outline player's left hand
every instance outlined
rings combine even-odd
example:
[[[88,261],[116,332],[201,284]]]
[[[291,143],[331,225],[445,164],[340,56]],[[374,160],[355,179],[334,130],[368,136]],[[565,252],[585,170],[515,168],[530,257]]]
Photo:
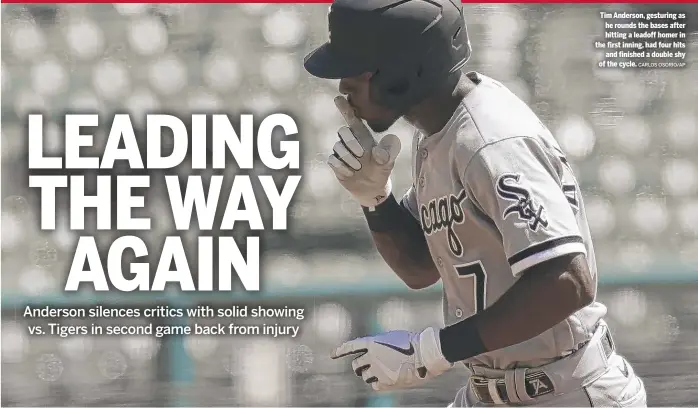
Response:
[[[334,359],[353,355],[352,367],[356,375],[360,377],[376,391],[384,391],[412,387],[441,374],[450,369],[453,365],[445,359],[441,351],[438,328],[430,327],[420,332],[398,331],[391,331],[378,335],[359,338],[346,342],[335,350],[330,356]]]

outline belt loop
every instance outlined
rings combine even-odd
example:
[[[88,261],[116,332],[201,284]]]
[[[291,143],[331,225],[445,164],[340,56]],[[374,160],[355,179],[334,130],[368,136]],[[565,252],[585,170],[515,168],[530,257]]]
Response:
[[[527,368],[518,368],[514,370],[514,374],[515,388],[516,394],[519,400],[524,403],[534,401],[528,394],[526,387],[526,376]]]
[[[510,403],[520,403],[521,401],[518,396],[516,386],[515,375],[515,371],[511,370],[506,370],[504,378],[507,396]]]
[[[503,399],[501,397],[497,388],[497,379],[489,379],[487,380],[488,386],[488,390],[494,404],[499,405],[503,405],[504,403]]]

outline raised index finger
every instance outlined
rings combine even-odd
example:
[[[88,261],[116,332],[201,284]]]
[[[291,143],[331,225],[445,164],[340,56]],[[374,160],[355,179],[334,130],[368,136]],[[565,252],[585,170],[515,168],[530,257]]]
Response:
[[[359,124],[363,125],[360,120],[355,114],[354,110],[351,106],[348,101],[344,96],[341,95],[334,98],[335,105],[347,123],[347,124],[351,126]]]
[[[372,134],[360,118],[357,117],[353,109],[345,97],[340,95],[335,98],[334,101],[339,111],[352,131],[364,148],[370,147],[375,141]]]

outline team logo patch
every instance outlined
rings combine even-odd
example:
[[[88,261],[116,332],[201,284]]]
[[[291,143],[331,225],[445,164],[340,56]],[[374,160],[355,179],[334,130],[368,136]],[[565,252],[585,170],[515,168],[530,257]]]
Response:
[[[425,234],[429,236],[444,229],[447,231],[447,238],[450,250],[455,256],[459,257],[463,255],[463,246],[453,227],[464,222],[464,212],[462,204],[466,197],[466,192],[462,189],[458,195],[451,194],[431,200],[427,203],[420,206],[420,220]]]
[[[540,228],[545,228],[549,225],[545,212],[545,208],[541,205],[535,202],[529,189],[525,188],[521,183],[521,174],[508,173],[500,176],[497,181],[496,187],[497,195],[503,199],[514,202],[504,210],[502,214],[502,219],[506,219],[514,213],[520,220],[525,222],[529,229],[535,232]]]

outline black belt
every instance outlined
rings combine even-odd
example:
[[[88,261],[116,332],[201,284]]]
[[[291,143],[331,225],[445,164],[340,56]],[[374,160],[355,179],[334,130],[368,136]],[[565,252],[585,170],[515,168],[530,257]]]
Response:
[[[553,383],[547,374],[543,371],[534,371],[526,374],[524,380],[526,391],[529,397],[534,398],[555,392]],[[489,384],[489,379],[474,375],[470,379],[471,388],[479,400],[487,404],[494,404],[495,400],[490,393]],[[606,334],[602,337],[601,342],[607,358],[614,352],[615,348],[610,332],[606,329]],[[500,398],[505,404],[510,402],[507,393],[507,388],[504,378],[500,378],[496,380],[496,388]]]

